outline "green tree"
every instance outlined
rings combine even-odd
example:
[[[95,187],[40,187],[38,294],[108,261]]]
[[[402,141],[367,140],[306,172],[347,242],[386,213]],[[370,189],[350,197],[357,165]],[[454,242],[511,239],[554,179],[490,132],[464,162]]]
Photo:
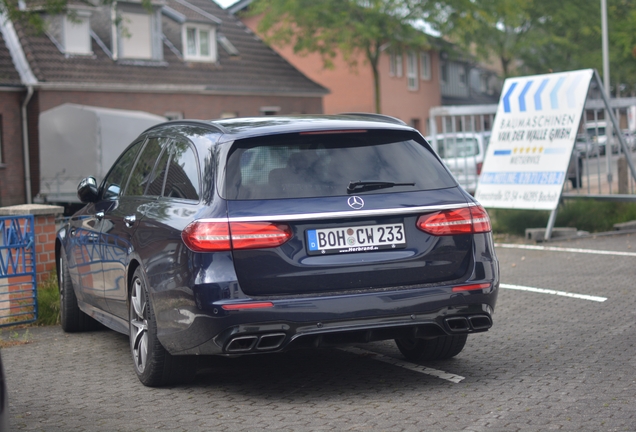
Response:
[[[520,56],[524,72],[535,73],[592,68],[602,71],[601,17],[600,2],[596,1],[582,2],[575,0],[564,0],[557,2],[550,0],[534,0],[534,7],[532,13],[532,31],[528,33],[528,44]],[[636,4],[631,0],[608,0],[608,22],[610,65],[611,80],[614,94],[627,91],[634,91],[636,82],[636,35],[634,31],[636,24]]]
[[[259,30],[267,42],[278,46],[292,45],[295,52],[300,54],[317,53],[321,54],[325,68],[332,68],[334,58],[340,53],[351,67],[355,67],[360,54],[372,71],[374,83],[375,108],[377,113],[381,113],[379,60],[383,51],[388,48],[399,51],[408,47],[415,48],[428,46],[427,36],[413,26],[415,19],[421,15],[423,2],[414,0],[258,0],[253,3],[250,14],[263,16],[259,24]]]
[[[59,14],[66,11],[70,0],[0,0],[0,19],[8,19],[13,22],[21,24],[33,31],[40,32],[44,30],[45,24],[44,17],[46,14],[51,15]],[[87,6],[95,6],[95,4],[108,5],[117,0],[74,0],[73,4],[84,4]],[[141,4],[148,10],[152,10],[151,4],[153,0],[141,0]]]
[[[58,14],[65,10],[68,0],[49,0],[33,1],[25,0],[24,2],[16,0],[0,0],[0,19],[7,18],[13,22],[18,22],[38,31],[43,30],[44,23],[43,18],[43,12],[54,14]]]
[[[526,38],[528,33],[532,28],[531,13],[533,0],[446,0],[435,2],[435,6],[427,17],[428,21],[445,36],[465,49],[471,52],[475,52],[482,60],[489,60],[494,56],[499,60],[504,76],[508,77],[512,72],[515,61],[519,59],[526,45]]]
[[[504,75],[542,73],[589,68],[602,69],[600,1],[558,0],[441,0],[436,2],[429,20],[441,33],[467,50],[474,50],[484,61],[494,56],[500,60]],[[632,0],[608,0],[608,10],[610,53],[610,69],[614,92],[623,88],[634,93],[636,85],[636,3]]]
[[[581,2],[573,0],[565,0],[558,2],[543,0],[534,0],[534,7],[531,12],[532,20],[532,29],[527,36],[527,45],[519,57],[523,64],[523,71],[530,73],[548,73],[554,71],[559,71],[601,67],[601,37],[600,2],[596,1]]]
[[[615,0],[609,2],[608,9],[610,47],[610,71],[613,83],[618,83],[614,93],[629,92],[632,96],[636,96],[636,5],[632,0]]]

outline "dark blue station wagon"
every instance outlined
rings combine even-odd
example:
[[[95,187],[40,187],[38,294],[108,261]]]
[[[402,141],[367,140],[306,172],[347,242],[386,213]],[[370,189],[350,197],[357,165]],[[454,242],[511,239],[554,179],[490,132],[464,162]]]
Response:
[[[136,372],[144,385],[156,386],[193,379],[196,370],[190,363],[194,355],[242,355],[393,339],[404,356],[412,361],[441,360],[460,354],[468,335],[490,329],[499,285],[499,272],[487,212],[461,188],[420,134],[396,119],[374,115],[352,114],[335,116],[243,118],[214,121],[173,121],[148,129],[124,151],[99,186],[93,177],[85,178],[77,189],[84,206],[60,229],[56,245],[63,330],[70,332],[88,330],[98,323],[128,335]]]

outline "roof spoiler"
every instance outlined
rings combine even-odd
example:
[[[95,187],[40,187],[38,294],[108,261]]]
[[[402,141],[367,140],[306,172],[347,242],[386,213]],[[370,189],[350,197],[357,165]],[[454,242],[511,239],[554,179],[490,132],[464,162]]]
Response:
[[[349,112],[345,113],[341,113],[338,115],[349,116],[353,116],[362,117],[366,118],[370,120],[380,121],[407,126],[405,122],[399,119],[394,117],[381,114],[374,113],[356,112]]]

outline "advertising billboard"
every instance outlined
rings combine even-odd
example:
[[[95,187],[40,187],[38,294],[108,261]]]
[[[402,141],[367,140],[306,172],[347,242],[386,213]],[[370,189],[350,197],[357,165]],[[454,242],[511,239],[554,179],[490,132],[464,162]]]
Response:
[[[475,196],[485,207],[498,208],[553,210],[557,207],[567,175],[567,171],[593,73],[592,69],[559,73],[511,78],[505,81],[497,111],[487,152]]]

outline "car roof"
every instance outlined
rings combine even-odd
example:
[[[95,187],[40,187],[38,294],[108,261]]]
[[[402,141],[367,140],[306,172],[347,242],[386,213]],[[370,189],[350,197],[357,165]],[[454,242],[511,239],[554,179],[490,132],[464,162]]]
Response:
[[[406,131],[413,131],[414,129],[391,117],[361,114],[354,114],[350,115],[335,115],[331,116],[323,115],[275,116],[223,119],[209,122],[223,131],[224,135],[219,141],[222,142],[259,136],[304,132],[312,132],[348,130],[384,129]]]
[[[299,116],[280,117],[276,116],[237,118],[211,121],[215,125],[219,126],[225,131],[221,141],[226,141],[261,136],[301,132],[315,132],[337,130],[376,129],[414,130],[398,120],[391,117],[384,119],[362,115],[342,115],[332,116],[305,115]]]
[[[149,128],[143,134],[151,133],[166,128],[181,126],[195,126],[222,134],[216,144],[248,138],[273,135],[304,132],[330,132],[360,130],[389,130],[413,132],[418,131],[396,118],[379,114],[363,113],[348,113],[336,115],[307,115],[285,116],[243,117],[226,119],[210,120],[175,120],[159,124]]]

